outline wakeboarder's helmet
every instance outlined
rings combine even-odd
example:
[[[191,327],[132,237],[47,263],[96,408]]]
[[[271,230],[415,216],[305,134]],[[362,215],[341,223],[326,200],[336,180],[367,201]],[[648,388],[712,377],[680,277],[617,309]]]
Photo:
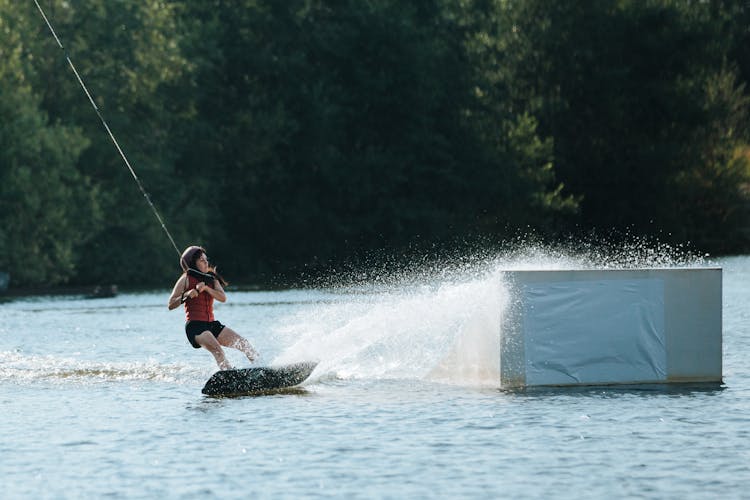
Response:
[[[191,246],[184,250],[181,256],[180,263],[183,271],[187,271],[191,266],[195,262],[196,256],[199,252],[205,253],[205,251],[202,247],[196,246]]]

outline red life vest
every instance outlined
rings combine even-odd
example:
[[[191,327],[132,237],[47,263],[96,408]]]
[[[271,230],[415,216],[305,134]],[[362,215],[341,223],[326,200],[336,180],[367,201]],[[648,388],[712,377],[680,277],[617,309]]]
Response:
[[[199,294],[194,298],[188,298],[184,303],[186,315],[186,321],[203,321],[210,322],[214,321],[213,308],[213,298],[207,291]],[[188,285],[187,290],[194,289],[197,284],[202,281],[192,276],[187,275]]]

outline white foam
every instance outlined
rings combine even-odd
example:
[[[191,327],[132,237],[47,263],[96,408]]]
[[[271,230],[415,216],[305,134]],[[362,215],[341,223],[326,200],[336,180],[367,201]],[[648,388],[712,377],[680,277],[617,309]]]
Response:
[[[499,275],[492,273],[472,279],[452,280],[441,283],[426,283],[365,293],[361,290],[338,290],[338,300],[306,309],[287,319],[276,333],[283,339],[290,339],[291,343],[274,362],[279,364],[306,359],[320,360],[316,376],[335,376],[341,378],[426,378],[455,383],[483,383],[489,380],[500,380],[497,366],[501,317],[507,297]]]
[[[628,267],[660,267],[676,261],[681,265],[701,264],[702,260],[692,260],[669,248],[653,251],[645,247],[636,254],[630,246],[620,251],[574,254],[538,246],[517,247],[512,253],[484,258],[470,259],[372,278],[365,282],[333,289],[335,299],[329,303],[312,305],[283,320],[274,332],[284,345],[281,354],[273,361],[280,364],[312,359],[320,361],[312,377],[363,378],[417,378],[462,385],[499,386],[501,327],[503,315],[511,299],[503,280],[504,272],[514,270],[553,270]]]
[[[146,380],[176,383],[183,383],[207,377],[205,372],[186,365],[170,364],[161,364],[152,360],[141,362],[97,362],[50,355],[38,356],[22,354],[18,352],[2,351],[0,355],[0,378],[18,381],[32,381],[43,380],[64,383],[93,383],[111,381],[133,381]]]

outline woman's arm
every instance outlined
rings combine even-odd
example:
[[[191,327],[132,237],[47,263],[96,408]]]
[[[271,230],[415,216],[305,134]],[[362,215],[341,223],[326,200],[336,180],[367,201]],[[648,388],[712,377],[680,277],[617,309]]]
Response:
[[[191,298],[197,296],[198,292],[194,289],[186,290],[187,282],[186,284],[187,277],[184,273],[177,281],[174,286],[173,290],[168,302],[168,309],[172,310],[180,306],[187,298]]]
[[[205,292],[212,296],[216,300],[220,302],[226,302],[226,295],[218,279],[214,281],[213,286],[207,285],[203,282],[197,284],[196,288],[198,292]]]

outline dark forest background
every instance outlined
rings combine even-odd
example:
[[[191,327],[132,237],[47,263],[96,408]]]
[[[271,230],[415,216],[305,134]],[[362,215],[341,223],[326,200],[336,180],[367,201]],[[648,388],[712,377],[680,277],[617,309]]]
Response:
[[[748,117],[750,66],[750,3],[746,1],[506,0],[181,0],[39,0],[53,26],[178,245],[202,244],[233,282],[273,284],[340,268],[497,246],[528,232],[549,242],[597,232],[613,241],[637,235],[721,255],[750,251],[750,157]],[[14,287],[108,283],[143,285],[171,283],[179,271],[177,255],[114,147],[32,1],[0,0],[0,271],[10,272]]]

